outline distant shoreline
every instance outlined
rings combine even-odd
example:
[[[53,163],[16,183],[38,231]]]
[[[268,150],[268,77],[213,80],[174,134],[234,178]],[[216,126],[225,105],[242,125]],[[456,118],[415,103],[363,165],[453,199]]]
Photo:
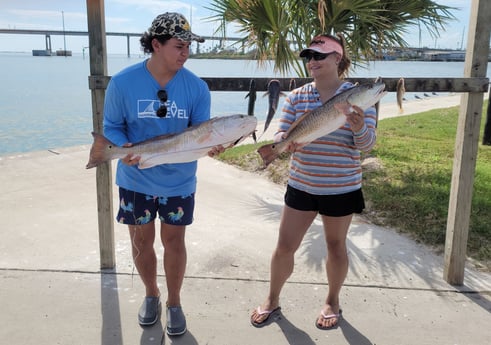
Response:
[[[254,56],[254,52],[245,53],[225,52],[217,52],[215,53],[197,53],[189,55],[189,59],[208,59],[213,60],[217,59],[232,60],[245,60],[258,61]],[[413,62],[417,62],[421,61],[428,62],[464,62],[466,57],[438,58],[432,58],[430,59],[422,57],[398,57],[394,58],[382,57],[381,58],[364,61],[362,63],[367,63],[379,61],[390,61]],[[21,54],[32,55],[32,50],[28,51],[0,51],[0,54]],[[130,57],[145,57],[143,52],[134,53],[130,53]],[[107,53],[107,56],[127,56],[127,53]],[[72,49],[73,55],[82,55],[85,53],[74,51]],[[487,61],[491,63],[491,58]]]

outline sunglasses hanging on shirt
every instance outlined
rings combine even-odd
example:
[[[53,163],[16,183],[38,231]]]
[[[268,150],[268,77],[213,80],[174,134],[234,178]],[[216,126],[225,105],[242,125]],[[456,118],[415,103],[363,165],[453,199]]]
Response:
[[[162,105],[157,109],[156,114],[159,118],[162,118],[166,116],[167,114],[167,108],[166,103],[168,99],[168,96],[166,90],[160,90],[157,92],[157,96],[160,101]]]

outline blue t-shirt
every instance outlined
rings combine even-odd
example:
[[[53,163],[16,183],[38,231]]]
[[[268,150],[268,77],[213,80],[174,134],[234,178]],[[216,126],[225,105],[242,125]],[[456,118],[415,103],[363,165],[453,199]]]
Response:
[[[108,85],[105,98],[103,127],[105,136],[116,145],[121,146],[129,142],[134,144],[160,135],[180,133],[190,126],[209,120],[211,98],[207,83],[185,68],[180,69],[165,87],[168,96],[166,117],[160,118],[156,115],[157,109],[162,105],[157,93],[162,89],[147,68],[146,61],[130,66],[113,76]],[[196,192],[196,179],[197,161],[186,163],[164,164],[146,169],[140,169],[136,166],[128,166],[119,161],[116,174],[116,184],[126,189],[153,196],[186,196]]]

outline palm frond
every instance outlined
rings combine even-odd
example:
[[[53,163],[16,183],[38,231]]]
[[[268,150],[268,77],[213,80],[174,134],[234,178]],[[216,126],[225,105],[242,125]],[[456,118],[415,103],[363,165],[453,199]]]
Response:
[[[423,26],[435,38],[450,20],[456,19],[450,12],[456,8],[438,4],[431,0],[320,0],[213,0],[209,9],[217,14],[210,19],[221,22],[218,30],[225,30],[226,24],[232,22],[238,25],[243,38],[240,42],[246,47],[255,47],[258,61],[260,64],[267,60],[273,60],[275,70],[285,74],[293,69],[299,76],[304,77],[307,73],[306,67],[298,58],[298,51],[304,47],[315,34],[340,32],[345,36],[352,60],[355,65],[377,56],[382,50],[407,45],[403,37],[413,25]]]

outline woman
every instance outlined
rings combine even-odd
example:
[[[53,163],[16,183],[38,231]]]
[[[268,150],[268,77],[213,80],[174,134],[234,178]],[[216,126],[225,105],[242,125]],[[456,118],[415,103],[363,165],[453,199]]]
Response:
[[[291,144],[288,149],[292,154],[284,207],[281,218],[277,245],[272,255],[269,293],[265,301],[251,313],[251,324],[256,327],[262,327],[267,323],[272,313],[280,308],[280,291],[293,271],[294,263],[294,254],[299,247],[306,232],[319,213],[322,219],[327,248],[326,268],[328,284],[328,291],[326,299],[315,322],[316,326],[321,329],[329,329],[337,326],[341,315],[339,296],[341,288],[348,272],[348,260],[346,244],[347,233],[354,213],[361,213],[364,208],[364,201],[361,188],[362,178],[360,151],[369,151],[376,142],[376,114],[374,108],[370,108],[365,112],[353,104],[351,113],[347,114],[347,121],[343,127],[306,145]],[[300,56],[305,59],[314,81],[292,91],[285,102],[278,132],[273,141],[281,141],[292,124],[305,113],[320,106],[335,95],[354,85],[343,80],[350,66],[350,60],[346,53],[345,42],[342,36],[321,35],[314,37],[308,48],[301,51]]]

